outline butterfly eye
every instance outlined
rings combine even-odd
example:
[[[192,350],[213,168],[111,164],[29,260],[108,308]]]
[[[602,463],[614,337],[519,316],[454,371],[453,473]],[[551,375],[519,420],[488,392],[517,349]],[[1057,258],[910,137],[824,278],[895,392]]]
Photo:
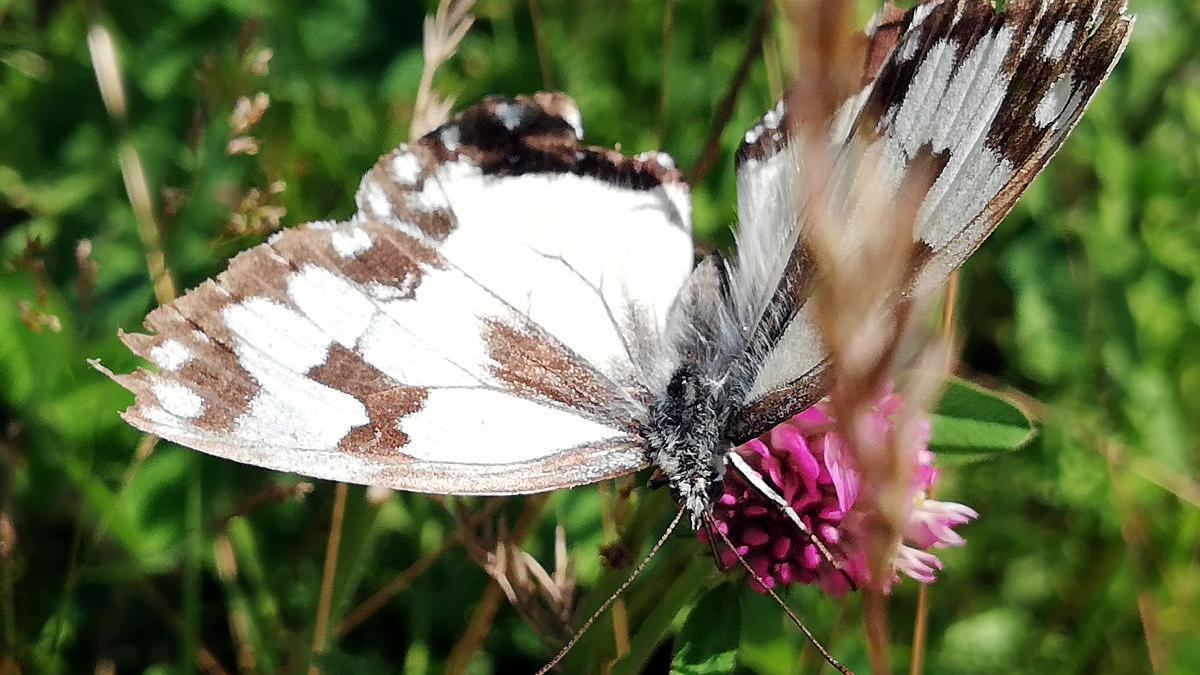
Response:
[[[670,398],[682,401],[690,401],[694,396],[694,385],[693,368],[689,365],[685,363],[678,368],[672,376],[667,387],[667,393]]]

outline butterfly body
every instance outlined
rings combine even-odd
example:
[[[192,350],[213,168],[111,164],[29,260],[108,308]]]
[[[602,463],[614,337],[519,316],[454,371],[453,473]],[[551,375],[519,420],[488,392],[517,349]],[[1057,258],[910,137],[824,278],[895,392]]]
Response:
[[[643,432],[649,457],[654,466],[662,473],[675,500],[689,511],[694,526],[709,511],[712,500],[721,495],[725,457],[734,445],[727,432],[729,413],[728,397],[722,382],[690,365],[683,365],[673,374],[664,395],[650,406],[648,423]]]

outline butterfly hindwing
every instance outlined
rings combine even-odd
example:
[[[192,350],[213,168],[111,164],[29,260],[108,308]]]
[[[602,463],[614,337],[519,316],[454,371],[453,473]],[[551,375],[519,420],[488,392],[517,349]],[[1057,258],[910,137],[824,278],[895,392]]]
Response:
[[[1124,0],[1013,0],[999,10],[983,0],[931,0],[903,14],[890,5],[870,25],[863,89],[842,104],[830,133],[834,172],[830,179],[831,203],[846,203],[845,228],[860,222],[854,210],[868,193],[881,204],[898,201],[900,190],[920,186],[921,198],[914,225],[914,245],[906,295],[934,289],[976,249],[1014,205],[1018,197],[1059,148],[1122,53],[1134,20],[1124,13]],[[738,287],[742,313],[759,318],[747,351],[755,370],[748,400],[734,424],[740,440],[762,433],[821,396],[825,353],[808,311],[806,286],[815,271],[804,262],[799,178],[801,157],[790,140],[788,112],[782,102],[749,131],[738,154],[739,220]]]
[[[358,213],[348,222],[310,224],[285,231],[236,257],[224,273],[147,317],[148,335],[123,335],[126,345],[158,367],[115,378],[138,396],[124,418],[140,429],[219,456],[321,478],[437,493],[494,494],[530,492],[586,483],[636,470],[645,462],[634,422],[646,398],[641,382],[666,320],[666,311],[692,264],[687,188],[664,154],[633,158],[580,145],[579,111],[562,95],[541,94],[531,98],[486,100],[434,132],[386,156],[362,179]]]

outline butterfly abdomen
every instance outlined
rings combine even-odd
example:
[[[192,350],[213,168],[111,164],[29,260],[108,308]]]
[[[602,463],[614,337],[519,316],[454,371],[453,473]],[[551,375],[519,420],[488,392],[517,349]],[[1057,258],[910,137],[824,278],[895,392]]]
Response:
[[[707,512],[713,499],[721,494],[723,486],[723,461],[731,446],[725,436],[727,400],[723,383],[692,364],[685,363],[674,372],[664,394],[651,405],[648,423],[643,430],[650,459],[663,474],[674,499],[691,513],[694,527],[698,525],[701,515]]]

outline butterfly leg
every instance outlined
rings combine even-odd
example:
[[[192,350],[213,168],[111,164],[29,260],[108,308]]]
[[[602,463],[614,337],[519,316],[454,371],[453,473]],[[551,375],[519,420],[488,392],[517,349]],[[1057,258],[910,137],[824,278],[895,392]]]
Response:
[[[719,536],[710,513],[704,520],[704,526],[706,535],[706,539],[716,566],[721,573],[726,572],[730,567],[725,565],[723,560],[719,554],[718,544],[717,544]]]
[[[844,577],[852,589],[856,589],[857,585],[844,568],[841,562],[836,559],[825,544],[803,521],[788,501],[768,484],[759,473],[742,457],[736,452],[729,452],[725,458],[726,465],[733,468],[749,487],[762,497],[777,506],[785,516],[790,521],[805,534],[827,562]]]

